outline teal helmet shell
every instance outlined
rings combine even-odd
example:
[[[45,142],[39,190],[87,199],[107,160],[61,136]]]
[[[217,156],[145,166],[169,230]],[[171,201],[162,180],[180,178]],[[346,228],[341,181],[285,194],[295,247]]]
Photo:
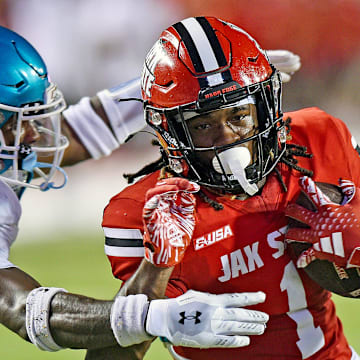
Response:
[[[37,103],[42,104],[46,102],[46,90],[49,86],[49,82],[46,65],[39,54],[29,42],[15,32],[4,27],[0,26],[0,103],[11,106],[17,107],[21,107],[27,104],[32,104]],[[12,115],[12,111],[0,110],[0,129]]]

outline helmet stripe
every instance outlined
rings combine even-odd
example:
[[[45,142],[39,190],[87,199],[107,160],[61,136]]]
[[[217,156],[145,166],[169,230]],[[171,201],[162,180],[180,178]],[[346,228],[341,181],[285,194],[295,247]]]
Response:
[[[179,23],[174,25],[174,27],[181,37],[188,51],[195,70],[198,73],[216,71],[218,68],[226,66],[227,62],[225,55],[216,34],[208,21],[205,17],[198,17],[196,18],[188,18]],[[218,85],[233,79],[229,70],[223,72],[210,75],[204,78],[198,78],[201,88]]]
[[[205,17],[197,17],[196,19],[200,24],[207,36],[209,40],[211,46],[213,50],[218,63],[218,67],[223,67],[227,65],[227,60],[225,56],[224,52],[221,46],[218,38],[215,32],[208,21]],[[224,83],[225,82],[231,81],[233,80],[231,75],[230,70],[227,70],[221,73],[221,75]]]
[[[201,59],[193,40],[186,28],[183,24],[184,23],[180,22],[173,25],[173,26],[177,32],[180,36],[189,54],[195,70],[197,73],[201,73],[205,72],[205,70]],[[205,88],[209,86],[208,82],[206,78],[198,78],[198,83],[199,81],[200,88]]]
[[[217,67],[223,67],[227,65],[227,61],[221,46],[215,32],[208,21],[205,17],[197,17],[196,19],[201,26],[208,39],[209,43],[216,58],[217,62]]]
[[[196,18],[189,18],[182,21],[183,24],[188,31],[195,45],[201,59],[205,72],[213,71],[219,68],[219,64],[217,59],[213,48],[209,40],[208,34],[204,30],[201,25]]]

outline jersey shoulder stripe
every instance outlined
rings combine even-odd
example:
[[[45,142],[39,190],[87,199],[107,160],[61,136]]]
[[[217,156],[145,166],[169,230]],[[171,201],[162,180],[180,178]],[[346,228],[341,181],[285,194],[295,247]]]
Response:
[[[142,241],[143,237],[141,231],[138,229],[131,229],[117,228],[103,227],[103,229],[105,237],[111,238],[126,239],[141,239]]]
[[[104,227],[105,241],[105,252],[107,256],[124,257],[144,257],[143,237],[141,231],[138,229],[128,229],[114,228]]]
[[[143,240],[124,239],[120,239],[114,238],[105,237],[105,244],[109,246],[118,247],[142,247],[143,245]]]
[[[143,258],[145,253],[143,245],[142,247],[116,247],[105,245],[105,253],[108,257],[129,258],[129,257],[134,258]]]

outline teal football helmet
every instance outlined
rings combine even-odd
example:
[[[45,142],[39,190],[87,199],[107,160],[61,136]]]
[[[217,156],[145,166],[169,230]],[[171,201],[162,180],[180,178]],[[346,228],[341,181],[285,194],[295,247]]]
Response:
[[[49,79],[46,66],[40,55],[29,42],[16,33],[4,27],[0,27],[0,178],[11,186],[18,195],[22,193],[26,187],[37,188],[44,191],[53,188],[62,188],[66,182],[66,174],[60,166],[64,151],[69,143],[67,138],[61,134],[61,113],[66,107],[63,95]],[[62,172],[61,185],[55,185],[52,180],[57,172]],[[40,181],[30,182],[34,176],[40,177]]]

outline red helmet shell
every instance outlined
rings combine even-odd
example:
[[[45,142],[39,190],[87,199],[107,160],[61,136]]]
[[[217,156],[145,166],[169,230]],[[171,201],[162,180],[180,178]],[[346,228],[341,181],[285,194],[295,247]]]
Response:
[[[213,17],[202,17],[200,18],[189,18],[166,29],[149,52],[145,61],[142,77],[142,91],[143,99],[148,101],[150,105],[161,108],[168,108],[197,101],[200,90],[234,81],[243,87],[264,81],[270,77],[273,71],[265,53],[251,36],[236,26]],[[232,91],[232,86],[226,87],[221,91]]]

